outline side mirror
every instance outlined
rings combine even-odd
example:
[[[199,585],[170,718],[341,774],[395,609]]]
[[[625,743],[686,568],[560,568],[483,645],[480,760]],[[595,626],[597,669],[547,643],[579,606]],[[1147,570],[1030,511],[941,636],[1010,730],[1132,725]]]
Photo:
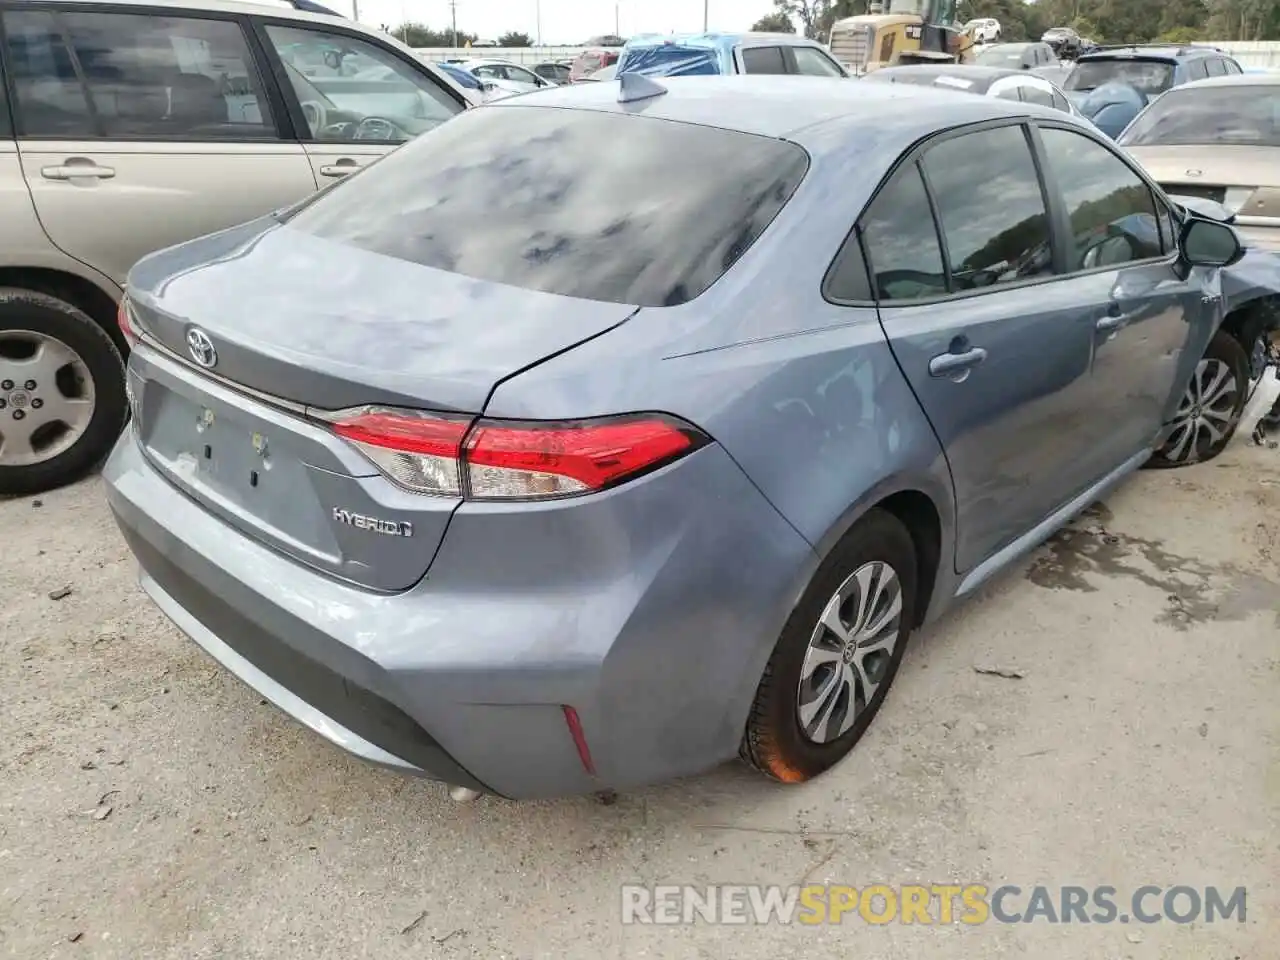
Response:
[[[1243,255],[1244,249],[1235,231],[1228,225],[1212,221],[1192,218],[1185,223],[1180,234],[1179,246],[1184,260],[1189,264],[1198,266],[1223,267],[1236,263]]]

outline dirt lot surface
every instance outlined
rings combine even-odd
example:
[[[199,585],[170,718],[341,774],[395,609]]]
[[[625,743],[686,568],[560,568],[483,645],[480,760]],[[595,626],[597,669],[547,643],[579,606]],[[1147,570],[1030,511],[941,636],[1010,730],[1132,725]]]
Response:
[[[204,656],[144,600],[96,480],[40,498],[0,502],[0,956],[127,958],[641,958],[859,957],[865,960],[1026,957],[1036,960],[1277,960],[1280,950],[1280,452],[1240,440],[1218,462],[1182,471],[1142,473],[1014,572],[915,641],[884,711],[856,753],[829,776],[799,789],[767,785],[736,766],[603,803],[593,799],[520,805],[491,799],[457,806],[436,785],[402,779],[351,760],[281,715]],[[1245,924],[871,926],[853,916],[841,927],[621,926],[619,885],[630,883],[981,883],[1114,885],[1124,897],[1141,884],[1249,887]],[[1013,680],[975,672],[977,665],[1023,674]]]

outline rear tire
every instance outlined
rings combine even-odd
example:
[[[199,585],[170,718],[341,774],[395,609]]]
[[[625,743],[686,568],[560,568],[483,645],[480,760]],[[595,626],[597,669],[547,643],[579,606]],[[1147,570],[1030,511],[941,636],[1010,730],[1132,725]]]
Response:
[[[0,495],[30,495],[66,485],[84,477],[105,459],[127,418],[124,363],[109,334],[83,311],[53,296],[17,288],[0,288],[0,403]],[[66,420],[57,419],[51,412],[68,402],[81,401],[80,407],[67,406]],[[32,363],[43,348],[52,359],[46,364]],[[24,389],[29,381],[37,384],[34,389]],[[12,440],[4,440],[6,426]]]
[[[914,620],[917,591],[916,555],[911,535],[897,517],[875,508],[857,523],[823,561],[784,628],[760,682],[739,753],[749,765],[779,782],[802,783],[828,770],[848,754],[864,734],[880,708],[897,673]]]
[[[1153,468],[1175,468],[1209,461],[1221,454],[1229,443],[1240,423],[1248,397],[1250,378],[1250,361],[1245,350],[1233,336],[1219,329],[1210,341],[1179,401],[1173,430],[1161,448],[1148,461],[1147,466]]]

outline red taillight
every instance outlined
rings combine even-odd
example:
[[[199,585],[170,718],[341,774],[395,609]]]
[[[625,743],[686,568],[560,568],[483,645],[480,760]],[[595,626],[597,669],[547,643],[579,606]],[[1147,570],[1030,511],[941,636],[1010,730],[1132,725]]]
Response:
[[[118,326],[127,343],[131,349],[137,345],[139,335],[133,324],[129,303],[127,297],[121,299],[118,307],[117,316]]]
[[[677,459],[707,442],[707,438],[693,427],[665,415],[646,414],[596,420],[565,422],[477,421],[446,415],[379,408],[369,408],[331,416],[334,431],[357,446],[384,474],[403,487],[421,493],[457,496],[485,500],[542,499],[588,493],[611,487]]]

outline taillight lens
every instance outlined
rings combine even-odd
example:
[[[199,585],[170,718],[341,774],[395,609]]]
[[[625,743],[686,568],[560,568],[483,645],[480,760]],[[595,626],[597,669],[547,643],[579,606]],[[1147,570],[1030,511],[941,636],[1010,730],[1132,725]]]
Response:
[[[140,337],[133,323],[131,310],[128,298],[123,296],[119,304],[117,314],[117,324],[131,350],[136,345]]]
[[[414,492],[482,500],[523,500],[557,498],[589,493],[615,486],[682,457],[708,442],[708,438],[692,426],[663,414],[644,414],[602,419],[564,422],[476,420],[448,415],[381,408],[369,408],[332,415],[329,419],[335,432],[357,446],[391,481]]]

